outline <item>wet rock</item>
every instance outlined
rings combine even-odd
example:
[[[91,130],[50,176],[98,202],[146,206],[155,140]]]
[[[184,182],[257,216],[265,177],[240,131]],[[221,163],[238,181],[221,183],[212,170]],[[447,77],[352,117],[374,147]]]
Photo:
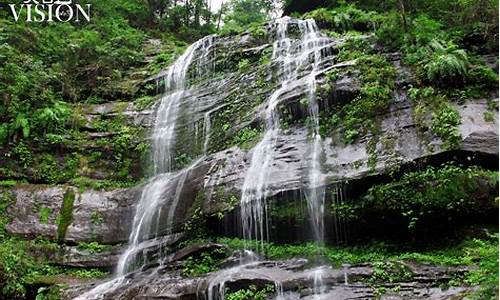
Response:
[[[183,260],[188,257],[192,256],[196,256],[204,252],[211,252],[217,250],[226,249],[226,246],[219,244],[210,243],[208,244],[197,244],[188,246],[178,251],[174,254],[170,260],[171,261],[176,261]]]
[[[106,269],[112,271],[116,265],[123,250],[123,246],[119,245],[117,246],[109,246],[105,248],[110,248],[102,251],[93,251],[81,249],[73,246],[64,246],[57,257],[53,261],[57,264],[69,267],[82,268],[95,268]]]
[[[297,299],[370,299],[378,295],[383,299],[454,299],[470,292],[471,288],[461,287],[439,288],[440,282],[446,282],[454,276],[460,276],[466,269],[413,264],[411,268],[415,273],[415,279],[375,285],[367,282],[373,273],[372,266],[368,264],[356,266],[346,266],[340,269],[334,269],[327,267],[308,269],[290,267],[297,261],[284,261],[280,262],[262,261],[218,271],[198,278],[181,278],[175,272],[159,273],[157,269],[151,269],[141,273],[137,273],[127,281],[119,282],[105,295],[103,299],[151,299],[197,299],[208,296],[209,291],[216,292],[222,283],[229,292],[247,288],[251,285],[262,288],[268,285],[274,286],[277,282],[283,287],[284,295],[286,300]],[[323,281],[325,285],[323,293],[319,295],[314,295],[314,273],[321,271]],[[73,287],[66,292],[66,299],[70,299],[70,296],[88,290],[93,286],[82,285],[77,287]]]
[[[134,205],[140,189],[122,189],[111,191],[96,191],[90,190],[82,192],[73,187],[63,186],[19,185],[9,191],[15,199],[15,203],[9,208],[9,212],[13,217],[7,228],[8,234],[32,238],[42,236],[53,240],[58,239],[68,243],[73,243],[96,241],[106,244],[114,244],[127,242],[135,209]],[[70,222],[64,237],[58,237],[59,221],[65,195],[70,190],[76,196],[71,210]]]
[[[131,126],[152,127],[154,124],[154,118],[155,112],[154,107],[142,110],[137,109],[133,102],[109,102],[109,103],[86,105],[82,111],[86,121],[81,129],[91,131],[97,130],[96,125],[101,120],[117,120]]]

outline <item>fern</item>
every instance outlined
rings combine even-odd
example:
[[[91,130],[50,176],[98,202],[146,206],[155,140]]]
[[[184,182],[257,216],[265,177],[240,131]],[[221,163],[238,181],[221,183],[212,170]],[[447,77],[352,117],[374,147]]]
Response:
[[[467,76],[469,61],[465,50],[457,48],[454,44],[450,43],[447,45],[437,40],[432,40],[426,48],[427,57],[423,62],[423,67],[425,78],[429,81],[437,81],[441,83],[450,82],[456,79],[460,79],[464,80]]]
[[[12,124],[14,131],[21,131],[23,135],[24,138],[28,138],[30,134],[30,127],[29,122],[25,115],[21,113],[19,113],[16,117],[13,124]]]
[[[36,111],[34,116],[35,122],[38,126],[38,127],[51,132],[58,129],[59,127],[64,125],[64,124],[71,114],[70,109],[64,102],[56,101],[53,106],[49,107],[45,107]]]

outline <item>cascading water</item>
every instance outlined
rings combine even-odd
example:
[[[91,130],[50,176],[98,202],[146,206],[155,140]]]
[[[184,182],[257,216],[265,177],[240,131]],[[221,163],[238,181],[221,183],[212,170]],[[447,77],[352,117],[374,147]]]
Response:
[[[311,20],[307,20],[308,35],[310,35],[314,50],[313,57],[312,68],[308,82],[308,106],[309,114],[312,120],[312,147],[308,179],[308,185],[306,195],[314,239],[320,248],[324,243],[324,218],[325,196],[324,177],[321,168],[322,139],[319,130],[319,107],[316,97],[316,77],[321,59],[321,51],[325,44],[325,39],[320,33],[315,23]],[[324,285],[323,276],[324,272],[323,268],[319,268],[313,272],[313,294],[318,295],[327,291]]]
[[[324,228],[323,220],[325,195],[324,186],[324,177],[321,170],[322,141],[319,132],[318,104],[315,99],[316,79],[317,74],[324,71],[320,67],[323,56],[331,44],[331,40],[321,35],[313,20],[293,20],[286,17],[277,20],[270,26],[274,27],[276,39],[273,44],[272,65],[277,66],[278,88],[268,97],[264,114],[265,124],[265,132],[262,139],[253,150],[250,167],[245,175],[241,199],[241,218],[244,240],[259,240],[262,250],[264,241],[269,237],[266,199],[269,195],[267,171],[274,160],[274,151],[277,140],[281,133],[280,126],[279,103],[294,89],[305,89],[309,104],[309,114],[313,121],[312,132],[313,139],[306,194],[315,239],[319,244],[323,244]],[[174,172],[173,158],[179,114],[188,104],[188,111],[192,112],[192,104],[182,101],[189,92],[187,87],[189,67],[196,61],[195,74],[206,74],[212,63],[209,53],[213,43],[213,36],[209,36],[191,45],[181,57],[164,73],[165,89],[166,93],[159,106],[152,138],[153,144],[153,157],[155,175],[144,188],[136,210],[128,247],[119,260],[116,278],[79,297],[79,299],[100,299],[107,293],[118,288],[128,280],[126,274],[147,263],[146,249],[161,244],[165,238],[173,234],[174,217],[177,205],[181,199],[182,188],[188,175],[204,156],[181,171]],[[236,274],[251,270],[258,272],[258,257],[252,252],[246,249],[240,260],[240,265],[216,274],[211,278],[207,288],[202,294],[208,299],[224,299],[225,285]],[[210,135],[212,110],[208,109],[203,118],[204,139],[202,147],[203,153],[207,153]],[[313,273],[314,281],[314,294],[324,293],[322,274],[323,268],[319,268]],[[274,282],[278,299],[284,299],[281,277],[272,273],[263,275]],[[162,214],[166,199],[169,203],[167,214]],[[168,232],[161,232],[160,228],[166,224]],[[192,119],[188,126],[198,126]],[[162,216],[166,216],[166,220],[162,220]],[[289,32],[292,27],[295,31]]]
[[[164,192],[164,188],[173,177],[170,173],[173,169],[172,151],[175,140],[175,128],[181,102],[186,91],[187,79],[187,72],[192,63],[196,53],[200,53],[197,70],[199,74],[204,69],[198,66],[203,66],[208,58],[208,49],[213,45],[213,36],[209,36],[191,45],[185,52],[167,71],[164,77],[165,85],[165,91],[172,91],[162,98],[157,114],[153,136],[153,158],[155,174],[157,174],[144,189],[135,215],[128,248],[120,258],[117,270],[118,275],[123,275],[130,271],[130,265],[131,261],[143,247],[143,239],[150,239],[151,231],[155,229],[153,237],[157,237],[161,214],[160,206]],[[200,161],[198,160],[179,172],[175,177],[177,181],[175,190],[167,217],[167,227],[170,235],[172,230],[175,210],[179,201],[181,192],[187,176],[192,169]],[[153,228],[152,220],[156,216],[157,220]]]
[[[148,247],[159,245],[166,240],[159,238],[159,230],[162,213],[161,209],[166,199],[165,190],[171,183],[175,184],[175,191],[171,198],[166,223],[168,230],[167,235],[172,234],[175,210],[180,199],[180,195],[187,176],[190,172],[203,158],[198,159],[186,168],[173,174],[173,149],[175,142],[177,119],[182,101],[187,89],[188,71],[197,55],[196,75],[206,72],[209,65],[209,50],[213,44],[214,36],[208,36],[191,45],[175,63],[167,69],[163,76],[166,94],[162,97],[161,102],[157,111],[154,130],[152,136],[153,161],[155,175],[143,189],[140,201],[137,205],[129,241],[128,247],[119,260],[117,267],[115,279],[105,283],[82,295],[76,299],[101,299],[106,293],[118,288],[126,280],[124,275],[147,263],[146,255],[143,251]]]
[[[306,68],[311,64],[310,56],[313,56],[313,68],[310,72],[306,83],[312,103],[314,96],[315,80],[317,69],[321,59],[321,52],[331,41],[320,34],[313,20],[296,20],[300,34],[300,40],[297,42],[292,39],[288,31],[292,20],[286,17],[276,20],[276,33],[277,39],[273,45],[272,61],[280,66],[280,87],[269,97],[265,111],[266,129],[263,138],[254,149],[251,160],[251,164],[245,176],[242,192],[241,203],[241,215],[243,227],[243,235],[246,240],[258,240],[262,242],[266,239],[266,219],[267,207],[266,203],[267,191],[267,169],[273,158],[273,150],[280,131],[280,119],[277,107],[283,95],[295,88],[304,85],[304,79],[299,77],[301,69]],[[316,104],[315,112],[316,121],[318,108]],[[315,182],[315,186],[321,185]]]
[[[243,235],[245,240],[255,240],[260,242],[260,249],[263,250],[263,243],[269,237],[267,201],[268,193],[267,181],[268,177],[267,171],[274,158],[273,153],[280,130],[280,119],[278,106],[284,95],[296,88],[303,86],[307,88],[310,109],[310,113],[315,123],[314,130],[314,141],[311,171],[309,175],[308,201],[316,240],[321,243],[323,242],[323,219],[324,201],[323,176],[320,169],[321,138],[319,132],[318,106],[315,97],[315,82],[323,51],[331,44],[331,40],[321,35],[313,20],[295,20],[285,17],[275,21],[276,40],[273,44],[272,63],[279,66],[279,88],[273,92],[267,100],[267,106],[265,112],[265,132],[262,139],[253,150],[250,166],[245,176],[240,204]],[[237,274],[246,268],[250,268],[256,264],[255,260],[251,260],[237,267],[224,271],[211,279],[208,289],[208,299],[224,299],[225,287],[225,282],[231,279],[233,274]],[[279,280],[269,278],[274,281],[277,294],[276,299],[284,299],[282,286]],[[314,277],[315,292],[322,292],[322,278],[319,272]],[[300,39],[294,39],[289,31],[290,26],[295,24],[299,27]],[[306,77],[301,77],[301,71],[311,66],[312,68]]]

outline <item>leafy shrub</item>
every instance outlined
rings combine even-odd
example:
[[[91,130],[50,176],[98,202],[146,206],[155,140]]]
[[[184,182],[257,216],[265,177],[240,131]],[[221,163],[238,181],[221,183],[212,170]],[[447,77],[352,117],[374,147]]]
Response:
[[[188,277],[196,276],[212,272],[217,270],[222,260],[226,256],[225,249],[218,249],[211,252],[205,252],[201,253],[200,257],[196,257],[190,256],[183,262],[182,267],[182,275]]]
[[[404,28],[401,23],[401,19],[399,15],[395,12],[390,12],[384,16],[380,24],[375,33],[378,42],[390,49],[399,49],[403,45],[404,41],[404,34],[405,36]]]
[[[331,9],[322,7],[304,14],[303,18],[309,18],[314,19],[319,27],[321,28],[343,32],[353,29],[363,31],[372,29],[376,26],[375,22],[379,19],[377,14],[374,12],[367,12],[357,8],[353,5],[346,5],[348,6],[339,7],[335,9]]]
[[[461,135],[457,127],[461,124],[461,119],[460,115],[457,110],[453,107],[448,104],[441,107],[437,112],[433,113],[432,118],[432,122],[431,129],[444,141],[442,148],[446,150],[450,150],[456,148],[459,144],[461,140]]]
[[[109,246],[100,244],[99,243],[94,241],[95,242],[83,243],[79,243],[77,247],[80,250],[84,250],[89,252],[90,253],[100,253],[109,249]]]
[[[452,165],[445,165],[440,168],[429,167],[424,170],[404,174],[402,178],[386,184],[381,184],[371,187],[361,199],[345,205],[332,207],[336,212],[347,218],[359,218],[370,213],[377,213],[383,216],[395,214],[403,218],[410,230],[415,229],[422,220],[428,220],[432,218],[439,218],[443,220],[449,220],[472,214],[481,214],[494,207],[493,197],[488,199],[478,198],[474,195],[480,188],[480,181],[488,182],[493,189],[493,183],[490,179],[492,173],[473,166],[465,169]]]
[[[256,285],[251,285],[246,289],[241,289],[237,291],[232,291],[226,290],[226,300],[244,300],[248,299],[257,300],[263,300],[268,299],[268,296],[275,291],[275,287],[271,285],[267,285],[264,287],[259,289]]]
[[[443,42],[436,40],[432,40],[426,48],[427,56],[421,63],[422,68],[425,73],[424,78],[430,82],[435,81],[442,84],[450,84],[455,80],[459,79],[462,83],[467,78],[468,66],[468,58],[465,50],[459,49],[452,43],[448,43],[446,46]]]
[[[476,85],[487,88],[494,88],[498,87],[499,77],[497,73],[490,68],[486,66],[479,64],[474,64],[469,67],[468,73],[468,83]]]

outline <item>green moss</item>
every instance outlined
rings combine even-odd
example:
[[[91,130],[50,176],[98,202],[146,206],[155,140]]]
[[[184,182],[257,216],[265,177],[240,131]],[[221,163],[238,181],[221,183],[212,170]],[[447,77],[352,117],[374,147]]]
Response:
[[[41,207],[40,210],[39,215],[40,213],[40,222],[43,224],[48,224],[50,213],[51,215],[52,210],[49,208],[45,207]]]
[[[73,210],[75,198],[75,193],[72,189],[68,189],[65,193],[60,211],[57,220],[57,226],[58,224],[57,233],[57,240],[63,240],[65,237],[67,229],[71,223],[73,219]]]
[[[494,116],[493,112],[489,111],[485,111],[483,115],[484,121],[492,123],[494,122]]]
[[[10,179],[8,180],[0,180],[0,188],[3,187],[13,187],[13,186],[17,185],[17,181],[15,180]]]

